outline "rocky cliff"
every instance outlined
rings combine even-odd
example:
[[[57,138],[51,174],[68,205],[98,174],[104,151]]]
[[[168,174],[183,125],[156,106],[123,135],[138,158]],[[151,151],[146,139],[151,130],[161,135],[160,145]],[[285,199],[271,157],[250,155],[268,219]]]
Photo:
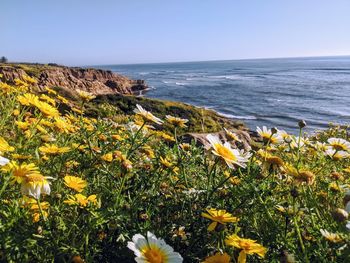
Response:
[[[28,75],[34,77],[38,80],[37,86],[39,90],[43,90],[44,87],[63,87],[70,90],[74,90],[78,89],[90,92],[96,95],[109,94],[134,94],[146,89],[147,87],[143,80],[132,80],[124,76],[116,74],[110,71],[97,69],[59,66],[54,64],[45,65],[37,64],[0,64],[0,72],[8,81],[13,82],[15,78],[22,79],[22,75]]]

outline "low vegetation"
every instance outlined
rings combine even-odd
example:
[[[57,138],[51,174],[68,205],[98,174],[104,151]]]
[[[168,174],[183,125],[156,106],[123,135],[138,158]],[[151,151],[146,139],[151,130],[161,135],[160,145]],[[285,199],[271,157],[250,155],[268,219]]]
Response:
[[[257,128],[262,140],[259,149],[245,151],[232,148],[230,141],[224,142],[212,134],[207,136],[210,149],[179,141],[178,134],[186,131],[200,117],[188,115],[186,108],[166,111],[156,117],[152,105],[143,104],[144,108],[131,102],[125,104],[126,110],[117,115],[111,98],[97,98],[85,92],[78,91],[79,104],[48,88],[41,95],[31,91],[35,79],[28,77],[16,81],[16,85],[10,85],[0,76],[0,244],[0,262],[136,262],[216,262],[350,262],[348,213],[350,209],[349,176],[350,172],[348,132],[346,127],[333,127],[309,138],[303,134],[304,121],[299,123],[299,137],[277,129]],[[227,136],[233,142],[241,139],[228,129]],[[100,107],[101,114],[85,114],[93,107]],[[101,99],[95,106],[90,103]],[[136,99],[137,104],[144,99]]]

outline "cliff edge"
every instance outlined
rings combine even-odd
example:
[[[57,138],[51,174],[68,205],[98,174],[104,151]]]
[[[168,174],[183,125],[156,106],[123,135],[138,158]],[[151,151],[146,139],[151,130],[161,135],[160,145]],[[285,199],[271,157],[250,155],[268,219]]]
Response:
[[[15,78],[22,79],[22,75],[28,75],[34,77],[38,80],[37,87],[40,91],[44,90],[44,87],[60,87],[72,90],[80,89],[97,95],[114,94],[122,94],[126,95],[138,93],[148,88],[143,80],[133,80],[126,77],[107,70],[88,68],[71,67],[61,66],[54,64],[43,65],[41,64],[0,64],[0,73],[10,82],[14,82]]]

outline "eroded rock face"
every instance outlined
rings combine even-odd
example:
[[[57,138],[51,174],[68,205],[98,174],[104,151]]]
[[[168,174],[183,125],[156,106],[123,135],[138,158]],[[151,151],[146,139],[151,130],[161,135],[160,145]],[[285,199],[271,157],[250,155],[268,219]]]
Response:
[[[6,80],[13,82],[15,78],[22,79],[22,76],[26,74],[34,77],[38,80],[37,87],[42,90],[46,87],[64,87],[71,90],[81,89],[82,90],[87,91],[96,95],[109,94],[133,94],[148,88],[143,80],[132,80],[124,76],[119,75],[107,70],[59,66],[37,65],[26,65],[22,69],[20,66],[4,65],[0,65],[0,74],[3,74]],[[31,73],[35,71],[35,75]]]
[[[240,140],[240,142],[235,142],[230,140],[227,136],[224,130],[216,133],[210,133],[213,135],[219,137],[220,140],[224,142],[229,141],[234,148],[244,149],[245,151],[249,151],[251,148],[252,142],[256,140],[257,137],[256,137],[255,133],[254,133],[247,131],[235,129],[230,129],[236,134]],[[209,142],[206,138],[209,133],[188,133],[183,136],[182,141],[187,142],[191,142],[191,140],[195,140],[196,144],[200,146],[200,145],[204,146],[205,149],[209,149],[211,146]]]

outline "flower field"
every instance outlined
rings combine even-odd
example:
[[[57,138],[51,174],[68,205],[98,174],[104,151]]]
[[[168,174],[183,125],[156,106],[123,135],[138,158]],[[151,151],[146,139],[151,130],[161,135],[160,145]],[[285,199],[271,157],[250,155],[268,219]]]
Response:
[[[332,126],[327,130],[308,137],[302,130],[307,123],[301,121],[296,127],[299,137],[274,128],[256,128],[262,141],[251,149],[238,149],[233,145],[241,139],[232,131],[226,130],[228,141],[223,141],[211,134],[207,136],[209,148],[181,142],[180,135],[186,132],[188,121],[180,116],[171,116],[161,119],[139,105],[135,106],[135,115],[123,117],[112,114],[106,118],[92,118],[85,115],[86,104],[94,100],[94,95],[77,90],[78,102],[73,105],[71,101],[49,88],[40,92],[31,88],[36,79],[26,76],[11,85],[0,75],[0,262],[139,262],[159,263],[172,262],[197,262],[218,263],[240,262],[350,262],[350,179],[350,145],[347,127]],[[164,125],[172,128],[168,132],[160,128]]]

